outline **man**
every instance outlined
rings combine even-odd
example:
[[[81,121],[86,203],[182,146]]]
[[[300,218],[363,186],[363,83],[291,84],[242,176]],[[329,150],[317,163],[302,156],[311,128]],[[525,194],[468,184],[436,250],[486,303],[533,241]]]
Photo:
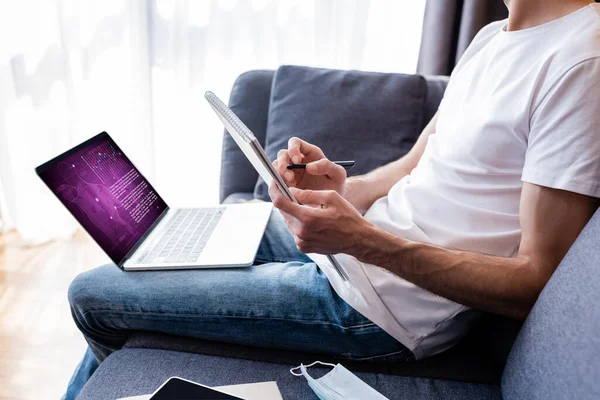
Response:
[[[524,319],[554,270],[600,203],[600,7],[589,0],[508,0],[509,20],[490,24],[479,33],[453,73],[441,107],[406,157],[363,176],[347,179],[343,169],[328,161],[318,147],[294,138],[274,163],[303,206],[290,202],[273,186],[269,192],[293,236],[275,211],[260,248],[255,266],[247,269],[125,273],[111,265],[80,275],[71,286],[69,294],[74,318],[91,347],[75,376],[69,394],[74,394],[96,364],[121,346],[133,330],[150,330],[220,341],[322,353],[352,359],[400,361],[426,357],[450,347],[463,336],[477,309]],[[335,254],[352,281],[344,284],[323,257],[304,253]],[[286,171],[286,164],[308,162],[306,171]]]

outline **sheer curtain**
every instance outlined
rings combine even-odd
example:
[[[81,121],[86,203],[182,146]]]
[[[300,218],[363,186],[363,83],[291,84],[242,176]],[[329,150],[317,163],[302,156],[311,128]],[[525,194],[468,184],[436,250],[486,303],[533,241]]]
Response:
[[[107,130],[171,205],[188,206],[215,204],[218,198],[218,180],[222,127],[203,99],[205,90],[212,90],[225,100],[235,78],[244,71],[261,68],[273,69],[282,64],[295,64],[336,68],[412,73],[416,70],[425,0],[130,0],[85,1],[73,0],[20,0],[9,5],[0,16],[0,213],[10,226],[16,227],[27,242],[35,243],[72,233],[77,225],[35,175],[34,167],[81,141],[103,130]]]

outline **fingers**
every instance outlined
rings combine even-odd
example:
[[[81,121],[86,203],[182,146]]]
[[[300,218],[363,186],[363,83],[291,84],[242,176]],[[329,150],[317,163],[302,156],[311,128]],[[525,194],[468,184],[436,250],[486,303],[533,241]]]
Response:
[[[288,142],[288,149],[281,150],[278,152],[277,161],[272,163],[288,186],[295,186],[298,174],[303,174],[304,171],[295,172],[286,168],[289,164],[315,161],[324,158],[324,155],[320,148],[293,136]]]
[[[343,226],[348,220],[352,223],[352,218],[348,218],[348,213],[343,210],[340,201],[345,201],[336,191],[303,190],[295,188],[289,188],[293,194],[303,205],[296,204],[284,196],[274,182],[269,186],[269,192],[275,206],[280,210],[286,225],[294,238],[297,248],[303,252],[313,252],[320,251],[326,254],[339,253],[338,249],[343,248],[344,244],[340,242],[339,221],[343,219]],[[362,218],[359,214],[355,213],[358,218]],[[311,205],[318,205],[318,209]]]
[[[292,162],[296,164],[301,163],[306,160],[308,162],[322,158],[324,158],[324,155],[320,148],[316,146],[306,142],[296,137],[291,137],[288,142],[288,150],[289,156]]]
[[[269,187],[269,194],[271,198],[273,205],[280,210],[297,218],[301,217],[302,211],[302,206],[299,205],[288,199],[281,191],[275,182],[272,182]]]
[[[293,195],[301,204],[315,207],[320,208],[326,208],[329,206],[334,204],[337,197],[339,196],[338,193],[332,190],[303,190],[295,188],[290,188],[290,190]]]
[[[336,164],[325,158],[307,164],[306,168],[306,172],[312,175],[325,175],[335,181],[344,181],[346,178],[346,170],[341,166]]]
[[[289,154],[287,150],[281,150],[278,152],[277,161],[277,165],[274,165],[280,175],[289,186],[295,184],[295,176],[293,171],[287,169],[287,165],[292,164]]]

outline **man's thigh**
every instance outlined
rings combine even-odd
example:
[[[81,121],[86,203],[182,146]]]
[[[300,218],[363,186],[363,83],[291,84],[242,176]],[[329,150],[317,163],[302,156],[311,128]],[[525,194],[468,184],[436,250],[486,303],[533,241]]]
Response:
[[[100,361],[113,351],[120,348],[131,332],[140,330],[166,333],[239,344],[313,352],[354,359],[374,358],[404,359],[411,355],[403,346],[344,302],[332,289],[326,277],[314,263],[290,262],[286,263],[269,263],[246,268],[173,271],[125,272],[113,265],[107,265],[80,275],[71,285],[69,295],[74,318]]]

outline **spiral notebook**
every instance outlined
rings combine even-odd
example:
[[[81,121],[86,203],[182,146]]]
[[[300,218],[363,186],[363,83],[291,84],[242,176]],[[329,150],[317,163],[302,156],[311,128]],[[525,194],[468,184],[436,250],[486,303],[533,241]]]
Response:
[[[261,145],[249,128],[234,114],[232,110],[219,99],[213,92],[207,91],[204,96],[224,125],[227,131],[267,185],[274,181],[283,194],[293,202],[298,203],[290,191],[287,185],[276,171]],[[328,260],[334,269],[340,276],[344,282],[349,283],[349,279],[347,274],[338,262],[333,255],[326,255]]]

